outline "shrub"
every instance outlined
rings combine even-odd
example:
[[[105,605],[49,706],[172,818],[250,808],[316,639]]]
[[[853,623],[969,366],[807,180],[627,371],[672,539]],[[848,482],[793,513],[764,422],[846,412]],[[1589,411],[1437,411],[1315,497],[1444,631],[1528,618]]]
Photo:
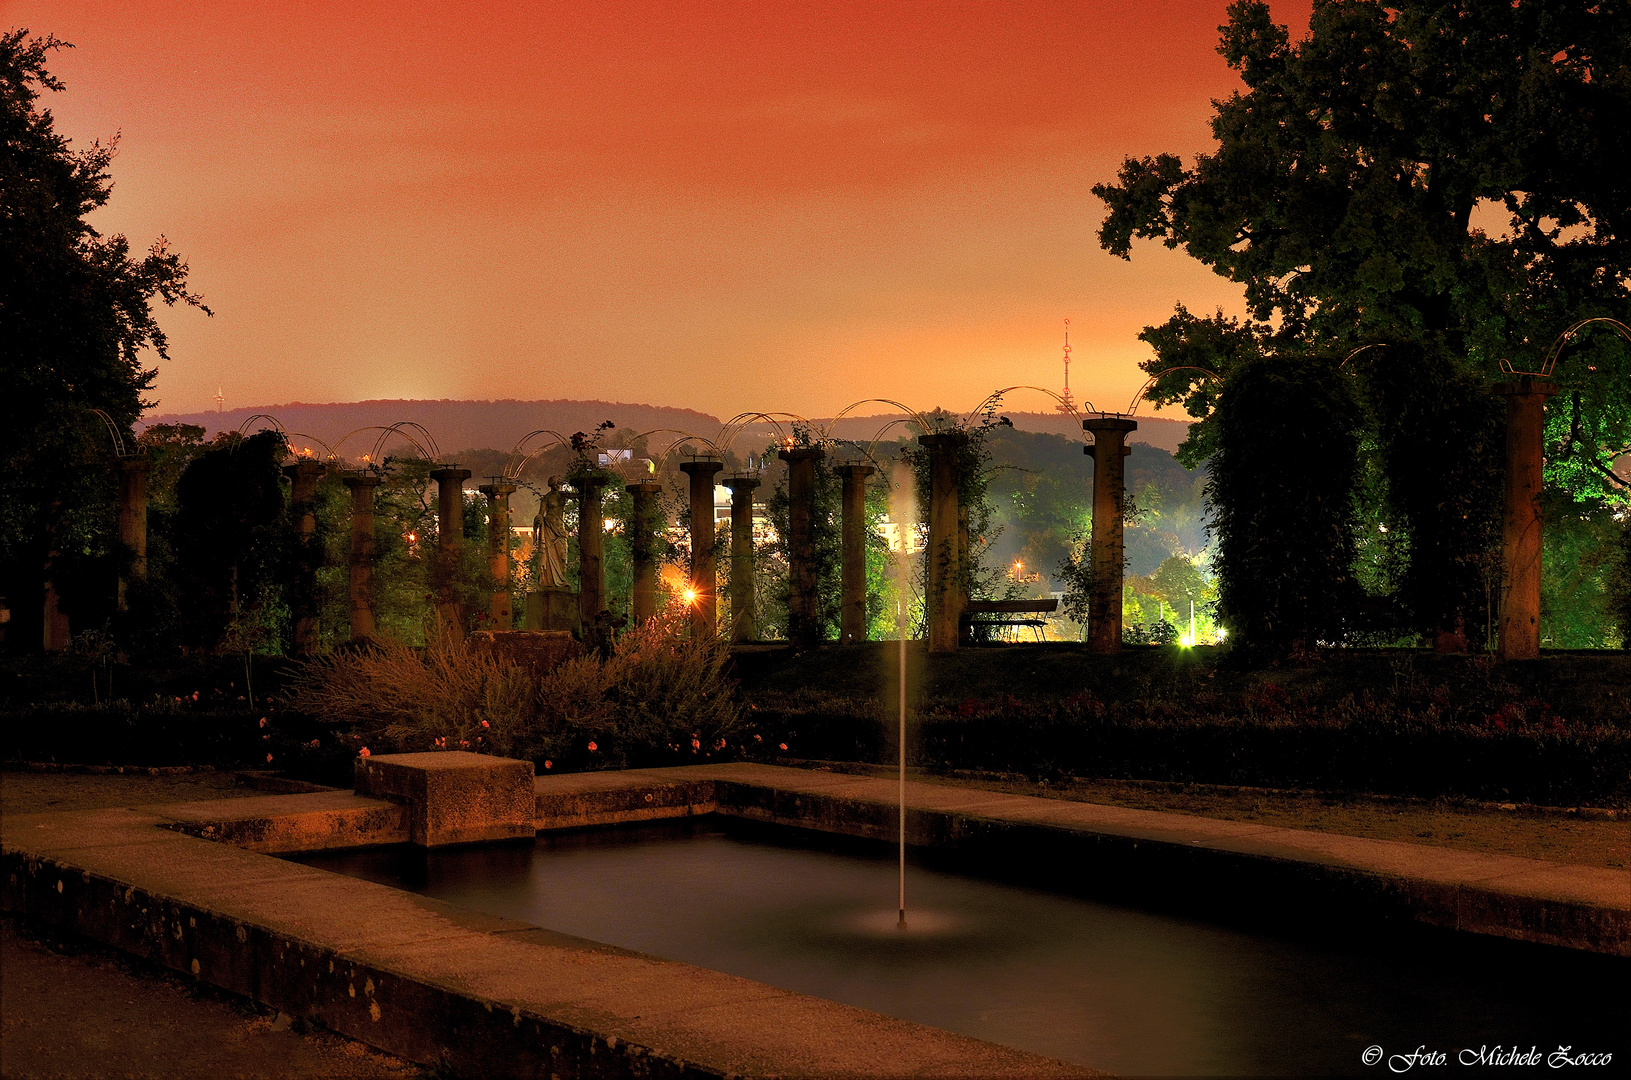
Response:
[[[354,724],[353,738],[374,752],[467,749],[527,758],[552,771],[649,765],[734,756],[743,728],[743,711],[722,671],[729,654],[724,643],[683,637],[681,620],[660,618],[620,635],[607,657],[586,653],[545,671],[520,666],[488,651],[469,650],[459,639],[443,633],[421,650],[395,644],[340,652],[310,661],[296,681],[293,704],[303,711]]]

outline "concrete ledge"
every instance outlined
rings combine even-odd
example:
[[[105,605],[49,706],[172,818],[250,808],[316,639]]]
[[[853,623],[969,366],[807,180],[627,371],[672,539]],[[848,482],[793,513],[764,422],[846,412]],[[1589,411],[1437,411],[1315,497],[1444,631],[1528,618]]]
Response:
[[[409,839],[408,808],[395,803],[362,797],[348,792],[326,791],[312,794],[280,795],[168,805],[152,809],[161,817],[166,828],[208,840],[218,840],[253,852],[287,853],[407,843]]]
[[[357,794],[407,804],[409,841],[423,847],[524,838],[534,835],[535,798],[533,790],[533,763],[461,751],[358,757],[355,769]]]
[[[13,817],[0,824],[0,908],[119,948],[411,1059],[465,1076],[612,1077],[1081,1077],[1099,1075],[1091,1070],[679,963],[669,962],[462,910],[428,898],[294,864],[166,828],[193,817],[194,809],[116,810]]]
[[[548,831],[695,816],[715,812],[715,784],[712,779],[675,777],[672,770],[657,769],[542,776],[534,778],[536,831]]]
[[[912,845],[955,852],[960,861],[990,865],[1020,876],[1041,866],[1054,882],[1077,883],[1141,902],[1169,901],[1174,887],[1220,908],[1229,897],[1250,896],[1250,907],[1283,910],[1287,915],[1314,912],[1404,919],[1462,931],[1631,957],[1631,876],[1620,871],[1174,814],[908,782],[907,837]],[[898,827],[896,781],[746,764],[697,766],[656,772],[713,779],[717,812],[759,821],[880,840],[893,840]]]

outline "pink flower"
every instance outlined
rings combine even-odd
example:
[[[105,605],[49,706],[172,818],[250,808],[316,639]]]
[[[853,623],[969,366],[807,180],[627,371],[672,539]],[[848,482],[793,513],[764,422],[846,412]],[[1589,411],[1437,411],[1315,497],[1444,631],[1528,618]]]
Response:
[[[365,746],[361,748],[359,756],[364,757],[370,756],[370,750]]]
[[[489,728],[490,726],[488,721],[482,720],[480,726],[485,729]]]
[[[273,760],[273,756],[270,752],[266,756],[266,761],[269,765]]]
[[[320,740],[316,739],[312,739],[309,745],[311,749],[315,749],[319,748],[320,744]]]
[[[699,740],[695,738],[691,739],[691,744],[693,748],[693,752],[699,749],[701,744]]]
[[[588,750],[591,752],[594,752],[598,750],[596,742],[590,741],[587,745]]]
[[[544,767],[546,770],[552,768],[552,761],[546,759],[544,763]]]
[[[470,742],[467,740],[462,740],[461,738],[459,745],[463,748],[467,748],[470,746]]]
[[[268,721],[266,717],[262,717],[259,721],[259,727],[263,728],[267,726]]]
[[[787,744],[784,742],[779,744],[779,748],[783,751],[786,751],[788,748]]]

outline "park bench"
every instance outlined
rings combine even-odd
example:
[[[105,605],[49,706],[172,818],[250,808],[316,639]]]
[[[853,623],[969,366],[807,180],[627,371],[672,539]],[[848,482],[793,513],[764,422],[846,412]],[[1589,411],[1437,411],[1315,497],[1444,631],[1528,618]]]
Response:
[[[971,641],[974,626],[999,627],[1028,627],[1033,630],[1038,641],[1042,640],[1042,631],[1047,619],[1038,617],[1055,612],[1058,606],[1057,598],[1039,599],[984,601],[968,601],[962,614],[963,638]]]

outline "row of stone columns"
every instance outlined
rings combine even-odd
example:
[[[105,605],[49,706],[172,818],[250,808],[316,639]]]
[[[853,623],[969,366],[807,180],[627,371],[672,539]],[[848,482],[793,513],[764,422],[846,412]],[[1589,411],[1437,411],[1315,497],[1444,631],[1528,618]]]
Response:
[[[1551,381],[1524,376],[1497,389],[1508,401],[1502,597],[1498,654],[1504,660],[1538,656],[1544,403],[1556,390]],[[1128,416],[1102,414],[1082,422],[1095,441],[1083,450],[1093,458],[1094,486],[1090,548],[1089,649],[1100,653],[1120,650],[1122,629],[1126,438],[1138,425]],[[967,436],[951,432],[919,436],[930,457],[927,619],[930,651],[955,652],[967,597],[968,549],[966,508],[960,506],[958,456]],[[778,452],[789,468],[789,637],[810,641],[819,623],[819,597],[813,550],[814,484],[822,449],[804,446]],[[714,479],[724,463],[701,458],[680,465],[690,479],[692,633],[712,635],[717,624]],[[319,645],[315,576],[322,554],[316,550],[316,489],[326,466],[304,459],[287,466],[300,556],[294,609],[294,645],[297,655],[314,655]],[[865,640],[865,481],[875,470],[866,464],[837,466],[843,483],[840,641]],[[374,553],[374,492],[382,478],[362,472],[343,476],[352,498],[349,586],[352,638],[372,638],[378,632],[370,597]],[[601,496],[610,476],[585,472],[571,477],[578,494],[580,566],[579,616],[586,633],[593,633],[605,606]],[[737,475],[724,481],[732,491],[730,588],[733,641],[757,637],[751,498],[759,480]],[[451,580],[463,535],[463,483],[472,473],[449,464],[429,473],[437,483],[438,615],[450,626],[458,621]],[[661,485],[650,479],[626,486],[632,502],[633,619],[640,623],[656,614],[656,563],[653,536]],[[496,478],[479,489],[489,500],[489,565],[494,581],[490,613],[494,629],[512,629],[509,501],[517,486]],[[132,579],[146,575],[147,460],[119,461],[118,527]],[[127,579],[118,581],[118,607],[126,609]]]

